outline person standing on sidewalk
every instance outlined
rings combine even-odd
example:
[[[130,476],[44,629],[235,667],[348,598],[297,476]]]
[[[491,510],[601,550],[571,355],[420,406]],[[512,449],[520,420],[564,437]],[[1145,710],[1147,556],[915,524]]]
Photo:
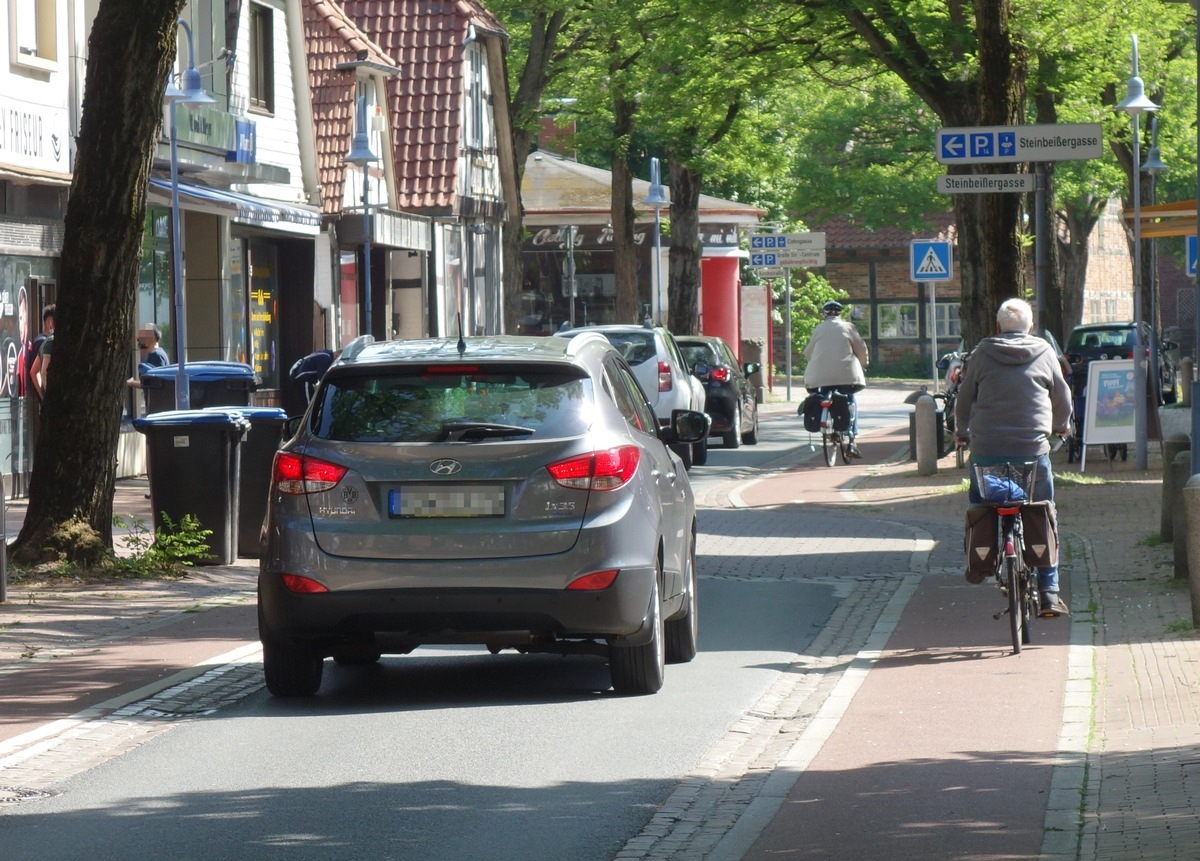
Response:
[[[1033,499],[1053,503],[1053,481],[1049,452],[1049,434],[1067,435],[1072,412],[1071,390],[1062,373],[1055,352],[1047,341],[1032,334],[1033,314],[1030,305],[1021,299],[1009,299],[1000,306],[996,319],[997,336],[982,339],[972,352],[959,388],[955,410],[955,437],[971,447],[969,497],[971,504],[983,503],[974,468],[1013,461],[1037,461],[1037,477]],[[1057,565],[1039,568],[1039,587],[1042,616],[1051,617],[1070,614],[1060,597]],[[983,578],[968,571],[968,582],[982,582]]]
[[[840,318],[843,308],[841,302],[829,301],[824,304],[825,319],[815,327],[804,351],[806,361],[804,384],[808,392],[812,393],[822,389],[830,389],[847,395],[851,408],[850,444],[847,453],[853,457],[862,457],[855,443],[857,432],[857,416],[855,393],[866,387],[864,368],[869,364],[868,349],[863,339],[853,324]]]

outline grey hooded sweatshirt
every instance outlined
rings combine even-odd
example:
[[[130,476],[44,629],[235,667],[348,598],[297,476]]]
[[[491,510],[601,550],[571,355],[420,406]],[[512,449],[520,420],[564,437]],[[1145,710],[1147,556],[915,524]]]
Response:
[[[955,406],[956,433],[969,439],[972,455],[1030,457],[1049,453],[1048,433],[1067,432],[1072,411],[1071,391],[1063,376],[1057,357],[1046,340],[1028,333],[1011,332],[983,339],[969,355]]]

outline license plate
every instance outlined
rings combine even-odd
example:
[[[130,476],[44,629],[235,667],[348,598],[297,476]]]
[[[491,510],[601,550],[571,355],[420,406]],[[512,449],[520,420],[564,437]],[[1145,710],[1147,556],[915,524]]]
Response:
[[[497,517],[505,515],[505,492],[503,486],[491,485],[442,485],[432,486],[406,486],[389,490],[388,507],[390,517],[405,518],[436,517]]]

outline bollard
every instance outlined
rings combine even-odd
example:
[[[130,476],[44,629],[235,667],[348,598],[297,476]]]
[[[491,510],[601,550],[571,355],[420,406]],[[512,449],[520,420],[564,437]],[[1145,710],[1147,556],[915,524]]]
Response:
[[[926,394],[917,399],[914,409],[915,444],[918,476],[936,475],[938,458],[940,457],[936,435],[936,405],[933,398]]]
[[[1182,396],[1181,403],[1182,407],[1187,408],[1191,407],[1191,401],[1192,397],[1191,386],[1193,379],[1194,364],[1193,360],[1189,357],[1181,360],[1179,367],[1179,379],[1182,390]]]
[[[1193,624],[1200,627],[1200,542],[1189,541],[1188,578],[1192,612]],[[1186,510],[1186,522],[1188,530],[1200,528],[1200,474],[1187,479],[1183,492]]]
[[[1172,541],[1174,533],[1173,525],[1175,509],[1182,504],[1181,490],[1190,472],[1190,440],[1185,434],[1174,434],[1163,442],[1163,477],[1161,499],[1160,526],[1160,538],[1164,541]],[[1187,469],[1182,474],[1182,482],[1178,477],[1181,473],[1174,463],[1180,453],[1187,453]]]

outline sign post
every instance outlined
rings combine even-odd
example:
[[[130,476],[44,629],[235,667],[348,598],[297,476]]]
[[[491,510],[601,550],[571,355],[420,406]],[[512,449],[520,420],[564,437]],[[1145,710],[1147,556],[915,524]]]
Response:
[[[950,240],[913,240],[910,245],[910,277],[914,282],[929,282],[929,327],[931,339],[931,359],[933,390],[935,394],[939,389],[939,377],[937,367],[937,347],[935,282],[950,280],[952,273],[952,252]]]

